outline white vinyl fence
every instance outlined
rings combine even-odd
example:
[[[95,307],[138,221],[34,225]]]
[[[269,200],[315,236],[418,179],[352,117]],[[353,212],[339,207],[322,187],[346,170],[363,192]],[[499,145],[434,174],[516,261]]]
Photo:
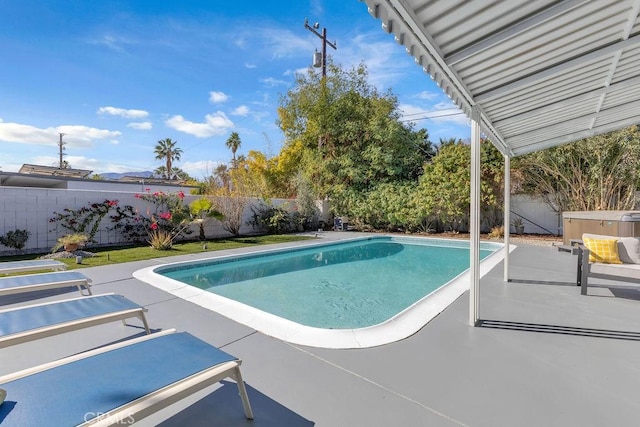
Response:
[[[117,200],[119,206],[130,205],[144,215],[154,205],[136,197],[136,192],[56,189],[25,187],[0,187],[0,236],[15,230],[27,230],[31,233],[23,253],[47,252],[56,244],[57,238],[70,232],[54,222],[49,222],[56,212],[62,213],[65,208],[77,210],[92,203],[101,203],[107,200]],[[559,214],[552,211],[545,203],[520,195],[514,195],[512,201],[512,218],[523,217],[526,233],[551,234],[561,234]],[[109,218],[110,213],[102,221],[95,237],[99,245],[107,245],[127,243],[121,233],[111,229],[113,225]],[[206,223],[205,232],[207,238],[227,237],[232,234],[223,229],[221,221],[213,220]],[[260,201],[254,200],[245,207],[240,233],[244,235],[253,234],[257,231],[246,223],[253,216],[251,207]],[[327,201],[321,203],[321,219],[330,224]],[[0,256],[15,253],[12,249],[0,245]],[[293,207],[292,201],[280,199],[271,201],[276,205],[288,204]],[[188,203],[200,196],[185,195],[185,202]],[[194,225],[192,237],[196,237],[199,230]]]
[[[524,233],[562,235],[562,213],[553,211],[549,205],[540,200],[527,195],[512,195],[511,200],[511,220],[522,217],[525,228]],[[513,233],[513,226],[511,230]]]

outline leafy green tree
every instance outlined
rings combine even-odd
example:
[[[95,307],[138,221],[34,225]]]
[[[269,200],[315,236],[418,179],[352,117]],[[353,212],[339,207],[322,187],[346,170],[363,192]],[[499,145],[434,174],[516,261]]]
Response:
[[[285,198],[292,198],[296,197],[296,191],[295,178],[298,172],[302,170],[301,165],[304,152],[303,141],[299,139],[284,146],[277,156],[268,159],[268,166],[265,172],[274,196]],[[312,193],[315,195],[314,189],[311,188]]]
[[[369,229],[394,231],[399,230],[415,231],[421,229],[421,214],[415,201],[414,194],[416,190],[416,183],[408,182],[395,182],[391,183],[381,183],[373,189],[352,202],[352,214],[354,218],[349,220],[360,229],[365,230]]]
[[[311,184],[304,176],[302,172],[298,172],[294,180],[297,195],[296,200],[296,210],[300,224],[305,229],[313,229],[317,228],[320,211],[316,204],[316,200],[313,194]]]
[[[174,141],[170,138],[166,138],[166,139],[158,141],[154,149],[155,157],[158,160],[165,160],[166,164],[164,168],[164,173],[163,178],[167,179],[171,179],[171,173],[173,170],[173,162],[181,159],[182,150],[177,147],[177,141]]]
[[[569,144],[529,154],[514,162],[515,175],[519,177],[522,191],[541,197],[556,211],[621,210],[633,209],[635,204],[635,193],[640,183],[640,130],[637,125],[607,134],[600,135]]]
[[[308,74],[297,74],[295,86],[280,101],[278,123],[286,138],[281,156],[286,153],[286,158],[299,160],[297,168],[288,168],[290,181],[299,169],[312,185],[316,198],[330,198],[333,210],[343,215],[352,215],[355,208],[353,204],[379,184],[415,180],[421,175],[424,162],[434,154],[426,131],[414,131],[411,126],[401,121],[396,97],[392,93],[381,94],[367,82],[368,73],[365,66],[361,65],[346,71],[330,63],[325,81],[318,72],[310,70]]]
[[[455,231],[468,231],[470,195],[470,146],[460,141],[452,141],[440,146],[437,154],[430,163],[426,165],[424,174],[420,179],[412,203],[415,209],[414,216],[427,223],[437,224],[442,228]],[[503,203],[503,160],[499,151],[489,141],[481,141],[481,203],[482,217],[487,227],[492,227],[500,223]]]

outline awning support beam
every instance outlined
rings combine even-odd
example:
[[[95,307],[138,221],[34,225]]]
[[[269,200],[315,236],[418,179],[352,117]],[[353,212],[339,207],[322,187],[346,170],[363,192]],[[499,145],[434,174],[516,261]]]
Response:
[[[478,108],[474,106],[471,112],[471,141],[470,196],[470,296],[470,325],[476,326],[479,319],[479,283],[480,277],[479,273],[480,251],[480,158],[481,154],[480,145],[480,116]]]
[[[504,257],[503,261],[504,269],[504,281],[509,282],[509,257],[510,235],[510,213],[511,197],[510,186],[511,188],[510,179],[510,157],[505,155],[504,158],[504,218],[503,222],[504,232]]]

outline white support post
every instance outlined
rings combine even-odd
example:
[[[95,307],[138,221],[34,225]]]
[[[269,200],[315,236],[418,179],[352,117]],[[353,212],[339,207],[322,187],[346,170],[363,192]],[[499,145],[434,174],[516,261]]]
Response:
[[[509,256],[510,234],[510,198],[511,194],[510,189],[510,157],[507,155],[504,156],[504,220],[504,258],[503,262],[504,270],[504,281],[509,282]]]
[[[470,293],[470,322],[471,326],[476,326],[479,319],[479,290],[480,232],[480,159],[481,155],[480,146],[480,118],[478,109],[474,106],[471,113],[471,142],[470,205]]]

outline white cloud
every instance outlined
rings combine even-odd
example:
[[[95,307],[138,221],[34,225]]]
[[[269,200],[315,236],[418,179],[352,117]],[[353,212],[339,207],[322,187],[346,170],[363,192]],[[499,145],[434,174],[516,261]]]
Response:
[[[247,43],[247,41],[245,37],[243,36],[237,36],[234,41],[234,43],[238,48],[243,49],[246,47]]]
[[[244,63],[245,67],[249,69],[253,69],[257,67],[257,65],[249,63]]]
[[[415,99],[416,98],[424,100],[433,100],[437,98],[442,95],[440,93],[427,91],[423,91],[415,95]]]
[[[66,134],[62,139],[71,144],[91,146],[94,140],[100,140],[113,139],[120,136],[122,132],[116,131],[112,131],[94,128],[78,125],[65,125],[56,127],[57,133],[61,132]]]
[[[240,106],[233,110],[232,115],[241,116],[247,116],[249,113],[249,109],[247,106],[243,105]]]
[[[137,130],[149,130],[153,128],[152,122],[146,121],[144,122],[134,122],[127,124],[127,127],[130,127]]]
[[[311,5],[313,12],[313,16],[320,16],[324,15],[324,8],[322,2],[319,0],[313,0],[311,1]]]
[[[212,103],[222,103],[227,101],[229,96],[222,92],[218,91],[212,91],[210,92],[209,93],[209,101]]]
[[[300,51],[306,51],[313,52],[316,40],[316,36],[310,34],[303,37],[299,35],[299,32],[294,32],[290,30],[285,30],[281,28],[265,28],[258,32],[260,39],[264,41],[267,46],[265,51],[271,52],[274,59],[278,59],[297,56]]]
[[[126,109],[108,106],[106,107],[101,107],[97,110],[99,114],[106,114],[111,115],[118,116],[131,119],[139,119],[148,117],[149,113],[143,110],[130,109]]]
[[[63,140],[69,145],[78,147],[83,146],[91,146],[94,140],[105,140],[114,139],[120,136],[122,132],[94,128],[78,125],[66,125],[42,129],[29,125],[14,123],[0,122],[0,140],[10,142],[33,144],[56,145],[59,140],[59,134],[64,132]]]
[[[185,162],[181,163],[180,168],[186,172],[191,176],[195,178],[204,178],[212,175],[216,168],[221,162],[217,162],[206,160],[202,161],[192,162]]]
[[[369,82],[380,89],[386,89],[392,87],[398,82],[406,76],[406,72],[409,67],[417,67],[403,49],[391,40],[389,41],[375,41],[376,37],[371,34],[359,34],[352,39],[348,45],[339,45],[340,50],[339,55],[341,65],[346,68],[358,66],[361,63],[366,64],[369,75]]]
[[[88,41],[89,44],[102,45],[106,46],[111,49],[117,52],[123,52],[125,47],[128,45],[133,45],[138,43],[133,40],[122,36],[108,34],[104,34],[101,38],[93,39]]]
[[[283,71],[283,76],[294,76],[297,74],[306,74],[309,68],[308,66],[306,67],[295,69],[289,69],[284,72]]]
[[[285,86],[290,84],[290,82],[282,80],[280,80],[270,77],[266,77],[268,78],[264,78],[260,79],[260,81],[269,87],[273,87],[282,85],[286,85]]]
[[[222,112],[219,111],[213,114],[209,114],[205,116],[205,121],[201,123],[197,123],[186,120],[182,115],[176,115],[170,118],[165,122],[167,126],[174,129],[200,138],[204,138],[225,133],[228,129],[233,127],[234,123]]]

